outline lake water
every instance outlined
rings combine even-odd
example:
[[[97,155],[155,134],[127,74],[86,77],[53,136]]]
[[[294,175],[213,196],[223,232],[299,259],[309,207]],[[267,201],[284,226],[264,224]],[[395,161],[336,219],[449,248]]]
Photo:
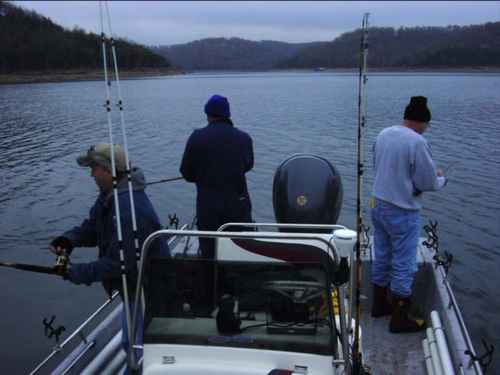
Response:
[[[202,74],[128,81],[122,82],[131,161],[143,168],[149,181],[180,175],[178,170],[186,140],[192,130],[205,124],[203,105],[210,94],[219,93],[229,97],[234,123],[254,138],[255,166],[248,176],[254,219],[261,222],[274,221],[272,202],[272,184],[274,173],[280,162],[293,153],[314,153],[327,158],[339,169],[344,185],[344,205],[339,222],[354,228],[357,113],[357,75],[348,73],[254,73],[250,74]],[[367,164],[364,195],[369,196],[372,181],[371,146],[378,132],[384,127],[401,123],[402,113],[411,95],[428,96],[433,119],[426,135],[437,165],[452,168],[449,185],[443,191],[425,194],[423,216],[438,221],[441,248],[455,255],[450,278],[477,348],[481,352],[480,339],[485,338],[500,350],[500,275],[498,268],[500,261],[500,75],[486,74],[370,74],[367,88],[368,112],[365,145]],[[64,83],[0,86],[0,260],[49,265],[55,261],[47,246],[53,237],[81,222],[94,200],[97,192],[88,170],[77,166],[75,158],[92,144],[108,140],[107,126],[104,106],[105,91],[103,82],[68,82]],[[0,296],[2,303],[0,360],[2,373],[26,373],[48,354],[53,344],[44,337],[42,319],[56,314],[56,325],[63,324],[69,333],[106,297],[100,286],[75,286],[56,277],[0,268]],[[169,214],[177,213],[182,222],[191,222],[194,210],[195,188],[190,184],[179,181],[151,186],[147,191],[165,225]],[[73,263],[96,258],[95,249],[77,249],[72,256]],[[118,112],[114,110],[115,140],[121,143]],[[500,371],[499,360],[494,367]]]

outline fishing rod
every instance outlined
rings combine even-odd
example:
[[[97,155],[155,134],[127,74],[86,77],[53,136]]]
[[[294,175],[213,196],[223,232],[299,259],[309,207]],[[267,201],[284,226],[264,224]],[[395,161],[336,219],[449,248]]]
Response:
[[[113,60],[115,78],[117,86],[118,100],[117,105],[119,109],[120,117],[120,121],[124,147],[126,170],[125,172],[128,180],[128,187],[131,210],[132,228],[133,232],[136,257],[136,266],[137,268],[137,263],[140,259],[140,250],[137,229],[137,225],[135,207],[133,193],[131,173],[131,166],[129,156],[125,121],[123,107],[123,103],[117,60],[117,55],[115,45],[115,39],[113,35],[109,10],[107,1],[105,3],[106,13],[110,37],[110,42]]]
[[[38,273],[51,274],[60,275],[61,270],[55,267],[51,267],[35,265],[19,263],[1,262],[0,263],[0,267],[6,267],[20,270]]]
[[[111,110],[110,92],[108,78],[106,46],[106,39],[104,31],[104,27],[102,1],[99,1],[99,8],[101,32],[102,52],[103,60],[104,80],[106,91],[106,98],[105,105],[107,116],[107,120],[110,143],[111,165],[113,185],[113,194],[115,206],[115,216],[117,231],[121,277],[122,283],[124,307],[126,322],[128,336],[130,341],[132,341],[134,337],[131,331],[130,309],[127,280],[125,261],[123,246],[123,241],[121,221],[117,183],[117,174],[114,151],[113,133],[112,129]],[[126,168],[129,168],[128,162]]]
[[[31,272],[47,274],[51,274],[60,276],[64,276],[68,268],[69,263],[69,259],[67,255],[59,255],[56,259],[55,265],[51,267],[45,266],[36,265],[20,263],[6,262],[0,262],[0,267],[4,267],[9,268]]]
[[[128,145],[125,121],[123,107],[123,101],[119,76],[117,53],[116,54],[115,40],[111,24],[111,19],[107,0],[105,6],[107,22],[110,36],[109,40],[111,47],[115,79],[117,87],[118,100],[117,105],[119,109],[120,117],[120,121],[124,147],[126,170],[125,172],[127,176],[129,196],[131,211],[132,228],[134,241],[135,253],[135,265],[136,269],[141,257],[141,250],[140,252],[135,206],[133,194],[131,171],[131,165],[129,157]],[[129,335],[130,350],[129,359],[129,365],[135,370],[135,354],[133,348],[133,344],[135,340],[135,332],[132,334],[131,317],[130,311],[128,308],[127,327]],[[141,300],[144,314],[145,300],[144,291],[141,289]],[[104,29],[101,16],[101,27],[103,38],[105,41]],[[126,299],[124,293],[124,302],[129,308],[129,298]],[[110,131],[110,142],[112,145],[111,134],[111,128]],[[106,87],[109,95],[109,85]],[[105,50],[102,54],[105,55]],[[127,309],[125,311],[127,313]]]
[[[151,182],[145,184],[148,185],[146,186],[162,183],[169,182],[173,181],[182,180],[185,178],[181,176],[178,177],[168,178],[167,178]]]
[[[362,207],[361,207],[364,167],[363,144],[363,135],[366,118],[366,109],[365,86],[367,82],[367,61],[368,45],[367,41],[368,35],[368,21],[369,13],[365,13],[363,17],[361,35],[359,72],[358,91],[358,107],[357,160],[357,200],[356,211],[357,223],[356,227],[357,231],[357,238],[355,251],[356,255],[355,301],[355,321],[354,340],[352,360],[352,375],[360,375],[364,373],[360,349],[360,321],[361,315],[360,292],[362,277],[362,267],[361,256],[363,222]]]

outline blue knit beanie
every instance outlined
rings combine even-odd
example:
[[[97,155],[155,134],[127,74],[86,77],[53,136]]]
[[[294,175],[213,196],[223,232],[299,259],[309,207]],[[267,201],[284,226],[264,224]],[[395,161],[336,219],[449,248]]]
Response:
[[[230,110],[230,106],[227,98],[219,95],[213,95],[207,102],[204,108],[205,113],[210,116],[214,117],[227,118],[231,118]]]

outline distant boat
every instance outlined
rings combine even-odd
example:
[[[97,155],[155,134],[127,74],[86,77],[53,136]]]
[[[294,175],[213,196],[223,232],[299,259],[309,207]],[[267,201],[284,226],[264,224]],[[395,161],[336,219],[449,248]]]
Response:
[[[322,67],[318,67],[314,68],[314,71],[317,72],[321,72],[326,70],[326,68]]]

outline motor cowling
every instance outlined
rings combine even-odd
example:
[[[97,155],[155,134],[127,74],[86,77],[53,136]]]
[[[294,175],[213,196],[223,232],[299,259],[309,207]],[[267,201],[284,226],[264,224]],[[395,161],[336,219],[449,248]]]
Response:
[[[273,204],[276,221],[280,223],[325,224],[336,224],[341,210],[343,191],[340,175],[333,165],[326,159],[312,154],[297,154],[283,161],[276,171],[273,183]],[[279,228],[284,232],[311,232],[308,230]],[[331,229],[317,232],[331,233]]]

